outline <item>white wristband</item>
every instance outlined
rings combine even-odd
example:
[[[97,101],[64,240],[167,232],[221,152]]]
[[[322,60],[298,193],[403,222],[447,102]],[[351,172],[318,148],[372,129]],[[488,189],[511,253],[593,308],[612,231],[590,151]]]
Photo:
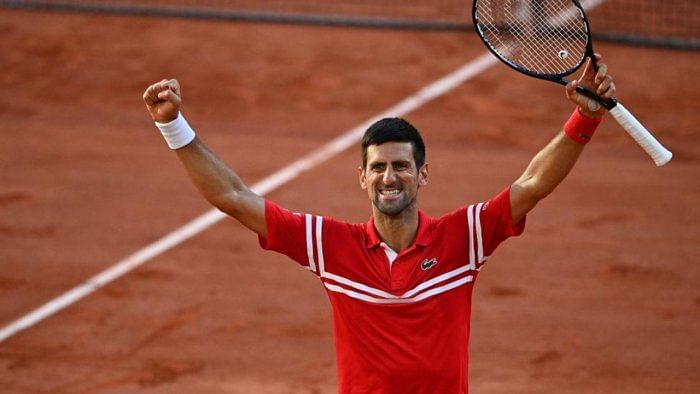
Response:
[[[194,140],[195,136],[195,132],[190,126],[180,112],[178,115],[176,119],[170,122],[166,123],[155,122],[155,124],[158,128],[166,141],[170,149],[178,149],[184,147]]]

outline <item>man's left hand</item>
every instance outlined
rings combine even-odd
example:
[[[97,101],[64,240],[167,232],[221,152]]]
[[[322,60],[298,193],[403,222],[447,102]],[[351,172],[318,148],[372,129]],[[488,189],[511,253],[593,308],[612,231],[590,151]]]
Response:
[[[566,95],[569,100],[578,106],[581,112],[586,116],[592,118],[601,118],[607,110],[595,100],[588,97],[576,91],[577,86],[583,87],[603,98],[612,98],[616,92],[616,88],[612,77],[607,74],[607,64],[599,62],[603,57],[599,54],[595,54],[599,71],[595,72],[591,59],[588,59],[581,77],[577,80],[571,81],[566,87]]]

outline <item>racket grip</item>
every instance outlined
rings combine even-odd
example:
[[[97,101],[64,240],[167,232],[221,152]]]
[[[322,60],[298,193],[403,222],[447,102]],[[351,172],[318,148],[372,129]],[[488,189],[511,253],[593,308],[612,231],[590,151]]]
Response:
[[[659,143],[649,131],[622,105],[618,102],[616,106],[612,108],[609,112],[615,119],[630,135],[651,157],[657,166],[661,166],[669,162],[672,157],[672,153]]]

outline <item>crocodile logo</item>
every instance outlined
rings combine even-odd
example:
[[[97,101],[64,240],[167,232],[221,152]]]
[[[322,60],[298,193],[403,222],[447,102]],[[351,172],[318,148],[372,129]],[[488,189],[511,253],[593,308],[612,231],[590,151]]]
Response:
[[[436,258],[431,258],[433,259],[426,259],[421,262],[421,269],[425,271],[435,266],[438,262]]]

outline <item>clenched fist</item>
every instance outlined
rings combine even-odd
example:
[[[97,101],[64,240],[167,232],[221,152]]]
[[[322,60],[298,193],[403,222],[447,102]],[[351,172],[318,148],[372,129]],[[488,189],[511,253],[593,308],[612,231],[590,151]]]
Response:
[[[174,79],[165,79],[152,85],[147,88],[143,95],[143,99],[152,118],[155,122],[166,123],[176,119],[182,102],[179,82]]]

